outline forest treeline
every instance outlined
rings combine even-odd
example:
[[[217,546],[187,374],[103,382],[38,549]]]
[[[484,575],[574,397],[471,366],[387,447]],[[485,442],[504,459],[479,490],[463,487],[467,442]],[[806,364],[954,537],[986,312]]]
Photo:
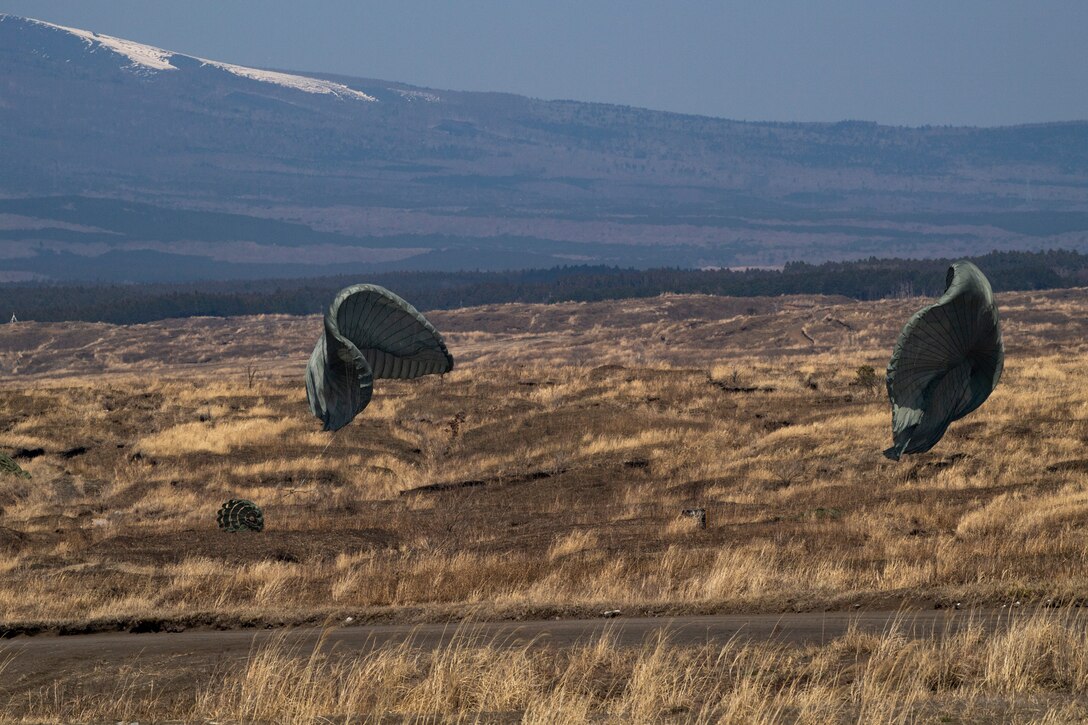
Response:
[[[13,313],[21,320],[56,321],[70,320],[134,323],[177,317],[246,315],[266,313],[313,314],[321,312],[339,288],[363,281],[385,286],[424,310],[513,302],[593,301],[654,296],[664,293],[697,293],[733,296],[770,296],[788,294],[819,294],[842,295],[862,300],[919,295],[932,296],[942,293],[949,259],[874,259],[816,264],[788,263],[780,270],[699,270],[675,268],[629,269],[600,266],[574,266],[501,272],[391,272],[366,277],[346,276],[300,279],[132,285],[0,284],[0,314],[7,320]],[[1053,250],[1038,252],[995,252],[972,258],[990,279],[995,291],[1047,289],[1088,286],[1088,255],[1071,251]]]

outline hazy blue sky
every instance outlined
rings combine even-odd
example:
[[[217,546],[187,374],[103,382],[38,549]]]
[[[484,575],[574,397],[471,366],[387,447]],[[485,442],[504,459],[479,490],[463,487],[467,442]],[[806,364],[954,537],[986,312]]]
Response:
[[[248,65],[342,73],[448,89],[509,91],[538,97],[601,101],[750,120],[875,120],[883,123],[991,125],[1088,118],[1088,0],[746,0],[742,2],[679,0],[494,0],[368,2],[364,0],[0,0],[0,10],[137,40],[181,52]]]

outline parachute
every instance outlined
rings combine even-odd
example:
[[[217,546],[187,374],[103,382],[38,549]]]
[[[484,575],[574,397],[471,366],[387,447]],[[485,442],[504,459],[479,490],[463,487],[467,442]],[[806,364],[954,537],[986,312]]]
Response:
[[[336,295],[324,318],[324,333],[319,339],[310,358],[306,373],[307,396],[312,413],[324,423],[324,430],[335,431],[346,425],[368,405],[372,395],[374,379],[388,378],[409,379],[424,375],[445,373],[453,369],[453,361],[440,334],[413,306],[389,290],[376,285],[362,284],[345,288]]]
[[[4,453],[0,452],[0,471],[23,478],[31,478],[30,474],[22,469],[11,457]]]
[[[1004,350],[997,309],[989,281],[975,265],[966,261],[952,263],[947,273],[945,292],[937,302],[918,311],[907,323],[900,335],[888,366],[886,382],[892,409],[893,446],[884,451],[885,456],[896,461],[903,455],[928,451],[941,439],[950,424],[977,409],[989,396],[998,383],[1004,365]]]
[[[261,532],[264,527],[263,513],[257,505],[250,501],[243,499],[231,499],[224,503],[217,513],[217,524],[220,529],[229,533],[234,533],[244,531],[250,531]]]

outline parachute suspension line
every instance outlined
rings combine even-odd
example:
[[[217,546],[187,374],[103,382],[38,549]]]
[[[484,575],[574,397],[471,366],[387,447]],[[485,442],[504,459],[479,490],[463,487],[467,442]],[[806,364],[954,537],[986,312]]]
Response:
[[[311,476],[307,476],[299,484],[297,488],[288,489],[281,492],[272,502],[274,505],[284,499],[302,492],[310,482]],[[326,453],[336,438],[338,431],[332,431],[328,441],[317,457],[319,462],[323,459]]]
[[[324,457],[325,454],[335,439],[335,438],[339,431],[339,429],[332,432],[327,443],[319,455],[319,460]]]
[[[284,499],[302,492],[310,482],[311,476],[307,476],[299,484],[297,488],[288,489],[280,493],[273,501],[274,505]],[[318,455],[318,463],[322,460],[332,444],[335,440],[340,428],[332,431],[327,442]],[[350,385],[351,377],[351,373],[345,365],[344,372],[346,385]]]
[[[327,443],[322,449],[318,456],[318,461],[320,461],[324,458],[326,453],[329,449],[335,440],[339,430],[337,430],[332,432]],[[308,483],[308,477],[302,484]]]

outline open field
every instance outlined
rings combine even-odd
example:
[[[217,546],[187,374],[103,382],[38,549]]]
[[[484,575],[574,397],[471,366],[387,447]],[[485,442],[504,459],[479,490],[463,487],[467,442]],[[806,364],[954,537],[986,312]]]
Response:
[[[609,608],[642,615],[915,608],[1079,605],[1086,594],[1088,389],[1084,377],[1088,303],[1083,290],[1000,295],[1008,358],[1002,383],[982,409],[954,426],[935,450],[897,464],[881,457],[891,435],[884,391],[857,384],[859,365],[882,370],[899,328],[922,299],[860,303],[840,298],[796,297],[737,299],[692,296],[606,303],[502,306],[433,313],[458,363],[452,374],[407,382],[378,381],[372,406],[336,436],[323,433],[306,408],[301,371],[321,325],[317,317],[197,319],[132,326],[30,323],[0,326],[0,450],[19,451],[31,479],[0,477],[0,626],[12,632],[173,629],[336,621],[397,622],[595,616]],[[1034,616],[1018,634],[962,634],[914,645],[893,634],[852,634],[825,646],[758,643],[636,649],[605,642],[543,653],[466,654],[473,677],[516,679],[530,689],[508,701],[433,699],[434,717],[462,711],[515,712],[544,722],[570,710],[618,720],[648,719],[622,693],[647,693],[639,677],[682,689],[653,701],[657,718],[698,689],[701,697],[673,712],[676,719],[894,719],[904,712],[1005,713],[1031,720],[1086,689],[1078,651],[1084,628],[1061,612]],[[238,704],[257,685],[220,678],[222,698],[155,709],[165,716],[259,719],[268,713]],[[314,662],[326,684],[350,676],[351,667],[389,667],[412,684],[427,682],[430,658],[400,650],[388,657]],[[215,530],[215,510],[232,496],[253,499],[265,510],[265,533],[227,535]],[[990,669],[1001,652],[1030,652],[1035,642],[1057,671],[1010,683]],[[335,712],[425,713],[423,707],[359,692],[343,700],[310,699]],[[9,688],[19,712],[60,720],[102,717],[106,709],[65,710]],[[565,690],[576,660],[613,684]],[[966,662],[947,679],[907,665],[918,662]],[[705,531],[678,514],[691,506],[708,510]],[[729,710],[750,684],[755,709]],[[1054,721],[1085,715],[1070,709]]]

